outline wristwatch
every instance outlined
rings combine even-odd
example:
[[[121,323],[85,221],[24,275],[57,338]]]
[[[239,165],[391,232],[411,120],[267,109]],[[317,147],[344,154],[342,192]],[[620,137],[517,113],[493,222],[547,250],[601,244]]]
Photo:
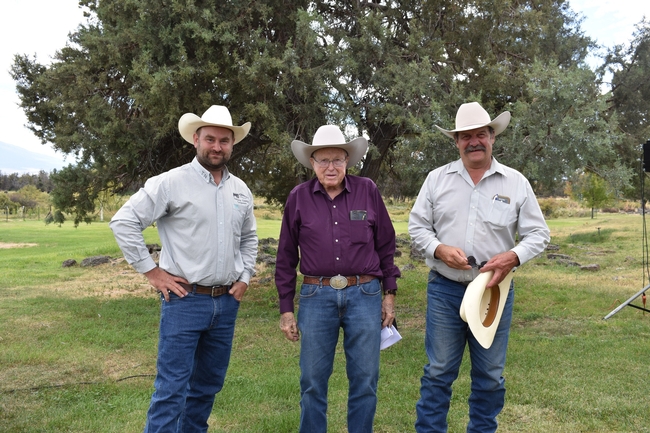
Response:
[[[395,289],[387,289],[389,290],[385,290],[384,293],[386,295],[394,295],[394,296],[396,295],[396,291],[398,291]]]

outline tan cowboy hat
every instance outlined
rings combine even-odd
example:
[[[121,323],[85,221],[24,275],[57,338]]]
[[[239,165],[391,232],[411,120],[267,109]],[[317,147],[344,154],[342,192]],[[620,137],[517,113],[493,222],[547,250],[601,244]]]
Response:
[[[453,139],[455,139],[455,133],[461,131],[465,131],[488,126],[493,128],[496,136],[505,130],[510,121],[511,115],[509,111],[503,112],[493,120],[490,120],[490,117],[486,110],[477,102],[466,103],[461,105],[457,112],[455,125],[457,127],[453,130],[447,130],[435,125],[443,133]]]
[[[461,319],[468,323],[470,329],[473,335],[482,347],[486,349],[490,348],[497,330],[504,309],[513,276],[511,271],[497,287],[488,288],[486,287],[493,275],[493,271],[487,271],[479,274],[467,287],[459,311]]]
[[[323,148],[337,148],[344,149],[348,154],[348,162],[347,167],[353,166],[361,160],[367,151],[368,145],[367,139],[363,137],[356,138],[347,143],[340,129],[334,125],[322,125],[316,132],[310,145],[298,140],[293,140],[291,144],[292,151],[297,160],[306,167],[311,169],[310,157],[316,151]]]
[[[179,119],[178,128],[181,136],[189,143],[194,144],[193,135],[198,129],[204,126],[214,126],[226,128],[232,130],[234,134],[234,144],[236,144],[246,137],[251,127],[251,123],[247,122],[241,126],[234,126],[232,122],[232,117],[227,107],[219,105],[213,105],[200,117],[192,113],[186,113]]]

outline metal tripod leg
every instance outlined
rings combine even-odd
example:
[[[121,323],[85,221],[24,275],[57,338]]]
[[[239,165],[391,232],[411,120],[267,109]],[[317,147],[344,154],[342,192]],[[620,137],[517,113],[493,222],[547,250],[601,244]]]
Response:
[[[639,296],[650,288],[650,285],[648,285],[631,297],[626,301],[620,305],[603,318],[603,320],[606,320],[618,312],[624,307],[629,305],[630,306],[645,311],[650,312],[650,311],[640,307],[634,305],[630,305],[631,302]]]

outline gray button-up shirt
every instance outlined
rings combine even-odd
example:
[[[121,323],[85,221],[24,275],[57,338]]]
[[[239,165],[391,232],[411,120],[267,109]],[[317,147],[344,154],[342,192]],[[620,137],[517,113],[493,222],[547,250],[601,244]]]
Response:
[[[160,258],[160,268],[172,274],[183,277],[191,283],[205,285],[230,284],[239,280],[248,284],[254,272],[258,241],[256,230],[256,222],[253,212],[253,195],[244,182],[224,169],[221,182],[217,185],[212,176],[195,158],[192,162],[151,178],[144,185],[115,215],[109,224],[126,260],[140,273],[148,272],[156,266],[146,247],[142,231],[156,221],[162,247]]]
[[[516,253],[521,264],[543,252],[550,240],[550,232],[528,180],[520,172],[499,163],[493,158],[489,169],[478,184],[474,184],[460,159],[430,172],[421,189],[410,215],[408,228],[410,236],[418,249],[424,253],[428,266],[449,279],[462,282],[472,281],[478,274],[478,270],[472,269],[467,271],[450,268],[440,260],[434,258],[434,252],[441,243],[462,249],[467,256],[473,255],[478,262],[486,261],[498,254],[511,250]],[[519,236],[519,242],[515,245],[516,232]]]

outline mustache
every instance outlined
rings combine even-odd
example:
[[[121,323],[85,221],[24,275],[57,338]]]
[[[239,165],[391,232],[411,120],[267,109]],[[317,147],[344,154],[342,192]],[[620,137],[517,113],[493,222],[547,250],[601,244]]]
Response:
[[[473,151],[481,150],[482,151],[486,151],[486,147],[482,145],[477,145],[475,146],[468,146],[464,151],[464,153],[469,153]]]

